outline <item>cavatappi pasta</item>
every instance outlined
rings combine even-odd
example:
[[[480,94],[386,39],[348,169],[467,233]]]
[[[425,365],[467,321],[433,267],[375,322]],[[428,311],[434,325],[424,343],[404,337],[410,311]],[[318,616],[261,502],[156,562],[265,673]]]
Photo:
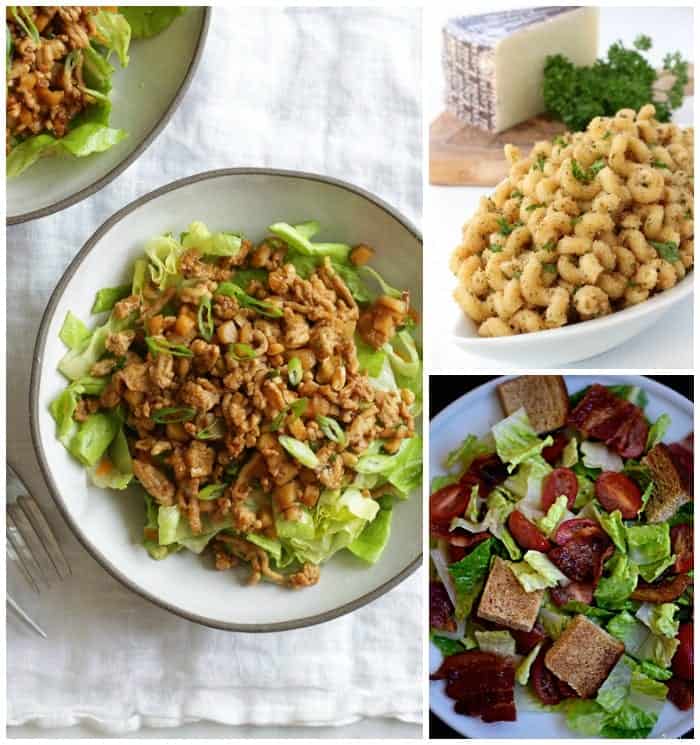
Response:
[[[647,300],[651,295],[673,287],[693,267],[693,129],[656,121],[654,105],[646,105],[638,111],[623,109],[614,116],[593,118],[585,132],[567,133],[550,141],[537,142],[528,157],[522,157],[518,147],[507,145],[504,153],[510,164],[510,176],[498,185],[490,198],[482,197],[476,214],[463,227],[463,239],[452,255],[450,267],[459,280],[454,296],[464,313],[478,324],[478,334],[487,337],[533,332],[595,318]]]

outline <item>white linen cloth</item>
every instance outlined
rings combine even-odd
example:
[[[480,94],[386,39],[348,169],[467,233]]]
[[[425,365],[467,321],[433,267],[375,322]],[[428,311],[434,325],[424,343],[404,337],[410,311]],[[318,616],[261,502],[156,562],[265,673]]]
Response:
[[[339,177],[372,191],[419,223],[421,203],[420,11],[359,8],[240,9],[216,7],[206,48],[194,81],[174,117],[150,148],[112,184],[78,205],[38,221],[7,229],[8,455],[46,509],[72,565],[73,577],[35,599],[28,590],[16,597],[49,632],[45,642],[8,616],[7,649],[7,723],[13,725],[33,722],[48,728],[90,722],[103,732],[126,733],[144,726],[171,726],[200,719],[231,724],[345,724],[367,717],[391,717],[419,723],[421,715],[421,580],[417,573],[371,605],[324,625],[280,634],[248,635],[215,631],[181,620],[122,588],[84,551],[62,521],[45,489],[31,445],[28,417],[29,374],[37,329],[49,295],[77,250],[105,219],[138,196],[180,177],[209,169],[246,165],[301,169]]]

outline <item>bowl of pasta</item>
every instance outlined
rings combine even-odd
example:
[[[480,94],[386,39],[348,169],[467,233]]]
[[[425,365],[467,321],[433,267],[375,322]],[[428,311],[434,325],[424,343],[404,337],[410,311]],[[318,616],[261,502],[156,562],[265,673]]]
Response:
[[[464,226],[462,240],[451,256],[450,267],[458,282],[453,295],[462,313],[452,335],[457,344],[470,352],[497,360],[542,361],[559,365],[607,351],[648,327],[679,302],[686,302],[692,293],[693,241],[693,128],[656,121],[654,107],[648,104],[637,111],[623,109],[613,117],[595,117],[584,132],[566,133],[550,141],[538,142],[526,158],[511,144],[504,148],[511,172],[490,196],[481,198],[476,212]]]

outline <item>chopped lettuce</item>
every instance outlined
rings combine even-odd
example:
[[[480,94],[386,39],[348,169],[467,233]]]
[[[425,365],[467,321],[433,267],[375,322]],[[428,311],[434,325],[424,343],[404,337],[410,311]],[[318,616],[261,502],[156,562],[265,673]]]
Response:
[[[571,468],[579,461],[578,444],[576,437],[572,437],[567,443],[561,455],[561,466]]]
[[[521,686],[526,686],[528,683],[532,666],[542,646],[543,642],[540,642],[523,658],[516,669],[515,679]]]
[[[444,463],[445,469],[450,469],[459,464],[461,472],[466,471],[477,457],[490,454],[494,452],[493,446],[482,440],[473,434],[469,434],[458,447],[451,451],[445,459]]]
[[[671,552],[669,526],[665,523],[638,525],[632,525],[625,528],[630,559],[639,566],[653,564],[668,558]]]
[[[610,513],[594,508],[594,513],[598,522],[612,540],[616,548],[623,553],[627,553],[626,530],[622,518],[620,510],[616,510]]]
[[[548,537],[552,535],[560,523],[564,520],[567,515],[568,511],[567,507],[568,503],[568,499],[566,495],[560,495],[550,507],[545,515],[541,518],[537,519],[536,523],[540,530]]]
[[[456,594],[455,615],[458,620],[466,618],[471,612],[473,604],[483,588],[489,569],[493,545],[493,539],[487,539],[479,544],[466,556],[458,562],[449,565],[449,573],[454,583]]]
[[[515,506],[503,494],[501,490],[494,490],[489,495],[486,501],[487,511],[481,522],[473,522],[466,518],[454,518],[451,523],[450,529],[462,528],[473,533],[488,531],[502,542],[510,558],[517,561],[521,556],[521,552],[505,525],[507,518]]]
[[[371,378],[377,378],[381,374],[386,358],[386,353],[381,349],[375,349],[365,342],[356,333],[355,338],[355,342],[360,370],[364,372]]]
[[[312,243],[298,226],[293,226],[283,222],[279,222],[269,226],[269,231],[273,234],[281,239],[297,252],[303,256],[328,256],[337,261],[342,262],[346,262],[350,253],[350,246],[345,244],[331,243]]]
[[[239,234],[230,232],[211,233],[205,224],[199,221],[194,221],[189,226],[187,232],[181,237],[182,249],[187,250],[195,248],[203,255],[222,257],[231,257],[239,253],[242,245],[242,239]]]
[[[103,288],[97,292],[95,298],[91,311],[92,315],[104,312],[111,311],[115,304],[120,300],[131,294],[131,285],[123,285],[117,287]]]
[[[89,376],[91,368],[105,352],[105,344],[109,334],[121,331],[128,327],[130,319],[116,320],[112,314],[105,324],[94,329],[91,334],[80,346],[70,349],[59,362],[58,369],[65,377],[72,381],[76,381]]]
[[[130,454],[126,437],[122,428],[120,427],[106,452],[98,462],[90,468],[89,473],[92,483],[101,488],[109,488],[121,490],[126,489],[133,477],[132,459]]]
[[[606,562],[605,569],[610,573],[602,577],[594,593],[594,597],[598,605],[608,609],[622,608],[636,586],[638,577],[638,567],[629,557],[616,549],[615,555]]]
[[[621,457],[607,448],[603,443],[595,442],[586,440],[581,444],[582,464],[588,468],[595,469],[599,468],[605,471],[622,471],[624,463]]]
[[[553,443],[551,435],[541,440],[534,431],[524,408],[521,408],[513,414],[492,427],[492,431],[496,442],[496,450],[501,460],[508,465],[509,472],[513,471],[520,464],[540,455],[543,449]]]
[[[404,439],[397,453],[392,455],[377,453],[365,453],[359,460],[354,469],[361,474],[376,474],[382,477],[382,483],[388,483],[395,487],[401,495],[406,496],[414,489],[420,485],[422,474],[422,439],[419,434],[412,437]]]
[[[671,424],[671,419],[669,415],[664,413],[650,426],[645,450],[648,451],[661,442],[666,432]]]
[[[106,60],[108,60],[112,53],[116,53],[121,67],[126,67],[129,63],[128,51],[131,37],[131,27],[127,20],[122,13],[99,10],[92,17],[101,45],[107,50]]]
[[[186,12],[186,6],[120,6],[119,11],[128,21],[134,39],[138,39],[154,37],[169,27],[175,19]]]
[[[348,547],[349,551],[358,557],[371,564],[376,563],[384,550],[390,538],[392,515],[392,508],[390,505],[386,507],[382,506],[374,519],[366,525],[360,534]]]
[[[430,637],[432,642],[439,650],[444,657],[446,657],[466,651],[466,647],[461,641],[445,637],[432,632]]]
[[[511,563],[510,568],[526,592],[532,592],[559,585],[567,585],[570,581],[551,561],[543,552],[528,550],[525,554],[522,562]]]
[[[59,337],[68,348],[73,351],[82,348],[91,336],[91,333],[84,323],[69,310],[59,333]]]
[[[679,643],[677,639],[658,634],[651,630],[647,625],[636,618],[627,611],[623,611],[608,622],[607,629],[610,633],[624,643],[627,654],[641,661],[647,660],[662,668],[668,668]]]
[[[643,603],[637,611],[636,616],[641,621],[657,635],[673,638],[677,636],[680,624],[678,619],[675,616],[678,610],[678,606],[673,603],[668,602],[659,604]]]
[[[571,619],[571,617],[551,604],[547,605],[543,604],[540,609],[538,616],[540,622],[544,628],[547,635],[553,639],[558,639],[566,628]]]
[[[489,652],[505,656],[515,656],[515,640],[508,630],[484,631],[476,630],[474,633],[479,649],[484,652]]]

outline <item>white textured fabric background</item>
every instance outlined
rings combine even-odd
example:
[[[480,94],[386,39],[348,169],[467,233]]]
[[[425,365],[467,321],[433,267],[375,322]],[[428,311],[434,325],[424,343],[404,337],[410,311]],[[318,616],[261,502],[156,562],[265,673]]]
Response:
[[[134,198],[175,179],[208,169],[248,165],[303,169],[342,178],[372,191],[419,224],[421,204],[420,12],[367,9],[215,9],[200,69],[176,114],[158,139],[123,175],[96,195],[59,214],[7,230],[8,456],[46,507],[72,565],[74,577],[37,598],[15,586],[16,596],[49,632],[49,642],[41,640],[9,617],[7,643],[8,725],[33,723],[50,728],[88,722],[107,734],[128,733],[145,726],[169,726],[200,720],[234,724],[345,724],[369,717],[388,717],[417,724],[421,715],[421,598],[419,577],[414,575],[389,594],[353,614],[314,628],[273,635],[240,635],[206,629],[180,619],[127,592],[90,558],[68,531],[51,504],[34,458],[28,423],[29,378],[35,335],[49,295],[73,255],[104,220]]]

